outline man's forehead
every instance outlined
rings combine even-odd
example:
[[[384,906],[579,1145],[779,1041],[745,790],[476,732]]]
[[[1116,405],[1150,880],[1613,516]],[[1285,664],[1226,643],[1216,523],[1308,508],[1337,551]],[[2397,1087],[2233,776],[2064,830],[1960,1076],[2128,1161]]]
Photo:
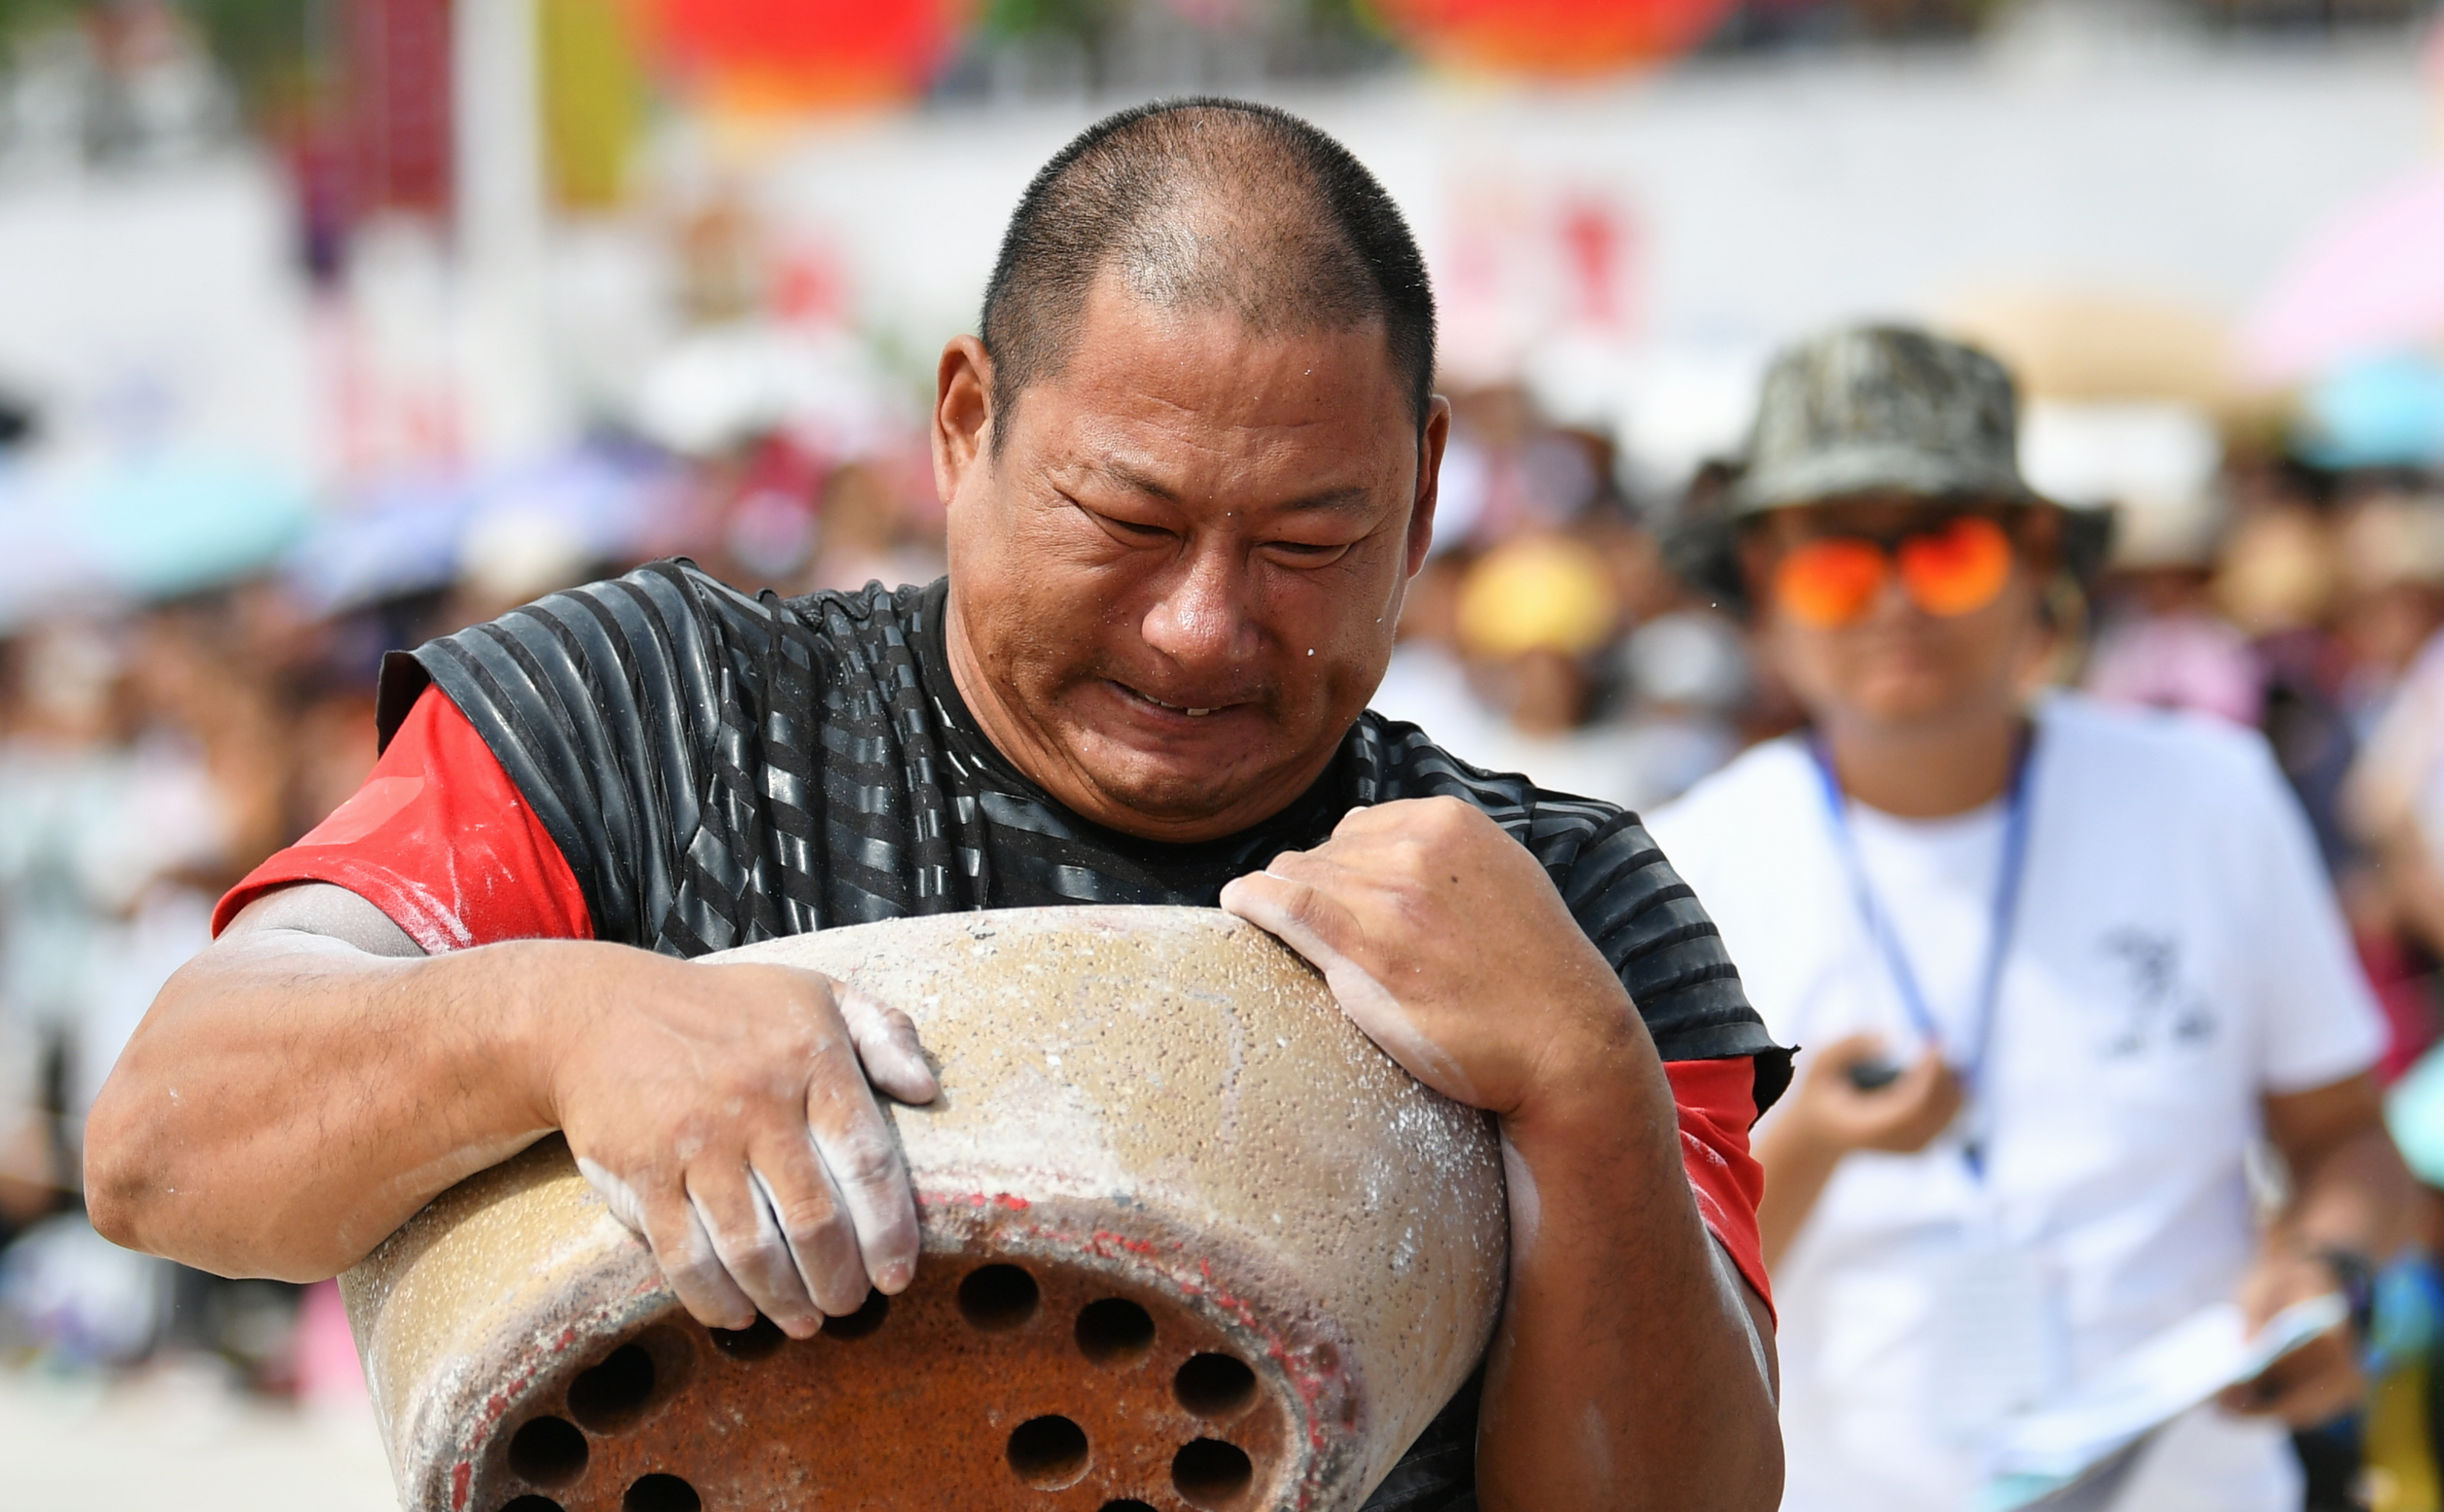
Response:
[[[1171,311],[1126,300],[1122,308],[1101,308],[1063,369],[1038,379],[1012,417],[1022,431],[1031,431],[1038,464],[1058,474],[1158,497],[1207,489],[1216,470],[1294,472],[1299,497],[1327,507],[1371,489],[1415,445],[1415,426],[1392,374],[1379,324],[1341,330],[1253,331],[1223,310]]]
[[[1182,404],[1226,418],[1243,418],[1268,408],[1268,400],[1330,398],[1338,409],[1368,413],[1402,392],[1392,364],[1386,323],[1374,315],[1347,323],[1254,323],[1228,306],[1203,303],[1167,304],[1134,296],[1120,280],[1107,274],[1090,291],[1066,360],[1044,380],[1114,396],[1141,396],[1151,402]]]
[[[1055,464],[1054,470],[1064,481],[1100,485],[1102,489],[1177,504],[1188,503],[1202,492],[1213,459],[1186,449],[1152,452],[1135,448],[1104,453],[1082,448]],[[1380,507],[1379,489],[1373,486],[1381,471],[1379,458],[1351,456],[1344,471],[1361,476],[1321,475],[1304,460],[1284,458],[1285,488],[1260,502],[1277,508],[1324,513],[1366,514]]]

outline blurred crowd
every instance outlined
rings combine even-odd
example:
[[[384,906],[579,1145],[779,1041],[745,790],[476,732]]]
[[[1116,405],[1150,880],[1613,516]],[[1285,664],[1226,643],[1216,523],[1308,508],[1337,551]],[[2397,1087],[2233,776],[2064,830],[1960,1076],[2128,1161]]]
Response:
[[[599,462],[629,481],[617,530],[546,489],[458,517],[453,567],[435,576],[333,566],[411,554],[378,509],[312,538],[280,568],[201,595],[53,616],[14,628],[0,648],[0,1352],[68,1366],[129,1366],[166,1351],[208,1354],[268,1392],[298,1389],[295,1289],[216,1281],[107,1249],[75,1215],[80,1116],[158,985],[204,942],[218,893],[350,795],[374,761],[374,685],[382,655],[653,555],[687,554],[731,581],[782,593],[930,579],[943,569],[940,521],[921,436],[906,426],[843,458],[785,430],[748,436],[694,459],[606,440]],[[2263,728],[2311,818],[2395,1029],[2388,1071],[2405,1071],[2444,1034],[2444,481],[2408,468],[2323,470],[2274,446],[2238,443],[2181,490],[2102,507],[2117,527],[2093,601],[2074,608],[2086,632],[2054,674],[2110,698]],[[1378,707],[1477,764],[1644,810],[1663,803],[1750,745],[1796,727],[1798,708],[1750,653],[1741,621],[1674,573],[1664,546],[1672,519],[1724,485],[1728,464],[1702,469],[1680,497],[1640,497],[1623,481],[1609,436],[1549,423],[1525,388],[1456,393],[1434,552],[1413,588]]]
[[[402,571],[398,516],[375,512],[310,540],[289,563],[233,584],[152,603],[109,600],[16,624],[0,641],[0,1360],[75,1370],[204,1361],[244,1386],[277,1394],[318,1390],[316,1368],[344,1390],[355,1361],[332,1297],[302,1302],[300,1289],[265,1282],[229,1282],[112,1248],[84,1226],[77,1196],[82,1116],[161,983],[208,941],[213,905],[226,888],[353,794],[375,761],[375,691],[382,654],[486,619],[547,592],[618,571],[645,557],[683,551],[731,580],[791,595],[871,580],[928,581],[942,571],[939,519],[920,446],[831,462],[787,435],[768,435],[683,466],[631,447],[604,465],[637,484],[615,496],[652,505],[637,532],[611,540],[592,515],[513,506],[445,520],[454,564],[439,575]],[[384,569],[369,577],[333,564],[371,557]],[[408,514],[432,525],[429,500]]]
[[[687,320],[613,423],[540,461],[361,468],[318,506],[266,492],[221,507],[202,472],[109,495],[114,562],[30,528],[49,499],[28,487],[0,499],[0,1364],[83,1374],[198,1370],[273,1398],[361,1392],[334,1288],[225,1281],[109,1246],[83,1222],[78,1192],[83,1116],[159,986],[207,941],[214,900],[355,792],[375,761],[375,688],[384,655],[649,559],[684,554],[729,582],[783,594],[931,580],[945,570],[941,520],[909,354],[850,331],[829,265],[766,256],[749,210],[713,194],[673,230],[676,299]],[[2426,1249],[2444,1255],[2444,367],[2366,370],[2379,422],[2414,411],[2407,444],[2337,445],[2335,416],[2158,405],[2031,410],[2022,439],[2031,480],[2083,520],[2087,590],[2047,610],[2069,628],[2048,675],[2101,698],[2262,730],[2306,813],[2392,1031],[2384,1064],[2396,1138],[2433,1203]],[[1736,612],[1676,569],[1674,527],[1732,487],[1736,457],[1667,478],[1592,416],[1615,412],[1543,381],[1456,388],[1433,551],[1413,585],[1376,708],[1476,765],[1646,812],[1805,719]],[[320,94],[288,100],[271,65],[205,68],[200,36],[225,53],[254,17],[307,9],[232,2],[192,9],[106,5],[0,71],[0,172],[28,174],[56,159],[176,164],[255,125],[287,156],[305,261],[322,283],[338,279],[349,227]],[[1349,6],[998,5],[923,87],[944,100],[1061,97],[1117,84],[1338,75],[1389,67],[1397,50]],[[2369,1487],[2361,1466],[2429,1481],[2376,1499],[2392,1509],[2440,1505],[2424,1371],[2444,1355],[2444,1285],[2420,1265],[2389,1276],[2370,1357],[2379,1387],[2364,1418],[2303,1443],[2314,1504],[2343,1505]],[[1713,7],[1713,51],[1764,51],[1849,38],[1963,36],[2009,8],[1981,0],[1754,0]],[[2201,0],[2184,8],[2231,27],[2397,23],[2418,8],[2391,0]],[[39,442],[44,417],[0,398],[0,478]],[[1296,19],[1299,38],[1208,36],[1212,14]]]

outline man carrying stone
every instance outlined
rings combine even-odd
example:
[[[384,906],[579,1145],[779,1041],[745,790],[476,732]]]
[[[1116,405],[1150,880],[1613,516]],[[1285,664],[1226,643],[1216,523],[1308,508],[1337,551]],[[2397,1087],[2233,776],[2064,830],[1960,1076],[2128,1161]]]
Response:
[[[1415,729],[1362,712],[1386,664],[1406,582],[1426,556],[1449,409],[1432,395],[1434,309],[1421,261],[1389,197],[1336,142],[1281,112],[1221,101],[1126,111],[1087,131],[1041,173],[1016,211],[987,295],[981,337],[954,340],[941,359],[932,440],[949,523],[950,578],[927,587],[750,599],[682,563],[657,563],[430,644],[385,673],[382,764],[357,797],[224,899],[218,941],[165,988],[94,1111],[86,1178],[95,1223],[116,1240],[223,1272],[314,1279],[352,1264],[433,1195],[556,1130],[699,1320],[736,1329],[761,1311],[796,1337],[911,1280],[920,1237],[908,1179],[874,1095],[922,1103],[935,1091],[908,1020],[814,973],[690,960],[755,939],[908,914],[1076,902],[1222,905],[1315,962],[1352,1020],[1422,1081],[1498,1116],[1509,1178],[1512,1263],[1504,1314],[1481,1371],[1374,1493],[1371,1508],[1770,1507],[1782,1466],[1747,1126],[1788,1079],[1703,913],[1630,815],[1457,765]]]

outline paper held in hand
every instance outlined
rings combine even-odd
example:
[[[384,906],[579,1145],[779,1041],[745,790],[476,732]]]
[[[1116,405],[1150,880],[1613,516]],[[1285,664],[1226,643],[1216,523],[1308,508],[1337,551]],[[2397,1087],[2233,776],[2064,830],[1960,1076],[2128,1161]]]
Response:
[[[2225,1301],[2203,1309],[2143,1343],[2083,1386],[2007,1420],[2001,1431],[1979,1512],[2001,1512],[2056,1503],[2093,1474],[2110,1474],[2129,1467],[2123,1453],[2176,1417],[2215,1396],[2225,1388],[2253,1379],[2279,1358],[2348,1319],[2348,1306],[2341,1296],[2329,1293],[2287,1306],[2251,1337],[2239,1305]]]

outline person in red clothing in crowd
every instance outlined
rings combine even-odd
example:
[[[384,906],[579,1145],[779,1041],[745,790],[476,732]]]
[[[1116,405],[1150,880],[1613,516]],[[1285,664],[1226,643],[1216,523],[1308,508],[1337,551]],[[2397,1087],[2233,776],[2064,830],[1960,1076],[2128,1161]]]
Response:
[[[88,1130],[87,1189],[96,1226],[117,1241],[227,1273],[320,1279],[354,1263],[436,1192],[556,1130],[697,1319],[737,1329],[761,1312],[796,1337],[909,1282],[920,1256],[915,1201],[879,1097],[923,1103],[936,1091],[908,1019],[816,973],[693,959],[755,939],[906,914],[1073,902],[1220,905],[1277,935],[1317,966],[1354,1022],[1419,1079],[1498,1118],[1509,1174],[1512,1265],[1503,1318],[1478,1373],[1371,1495],[1370,1508],[1771,1507],[1782,1481],[1772,1338],[1746,1131],[1789,1079],[1704,913],[1631,814],[1465,765],[1365,706],[1386,666],[1405,585],[1426,559],[1449,408],[1431,393],[1435,315],[1421,259],[1389,197],[1337,142],[1278,110],[1207,100],[1129,110],[1088,130],[1041,173],[1017,208],[986,298],[981,336],[953,340],[940,360],[933,449],[949,518],[950,577],[928,586],[750,599],[677,562],[558,596],[393,659],[381,689],[386,751],[362,791],[227,896],[215,944],[167,986],[106,1087]]]

